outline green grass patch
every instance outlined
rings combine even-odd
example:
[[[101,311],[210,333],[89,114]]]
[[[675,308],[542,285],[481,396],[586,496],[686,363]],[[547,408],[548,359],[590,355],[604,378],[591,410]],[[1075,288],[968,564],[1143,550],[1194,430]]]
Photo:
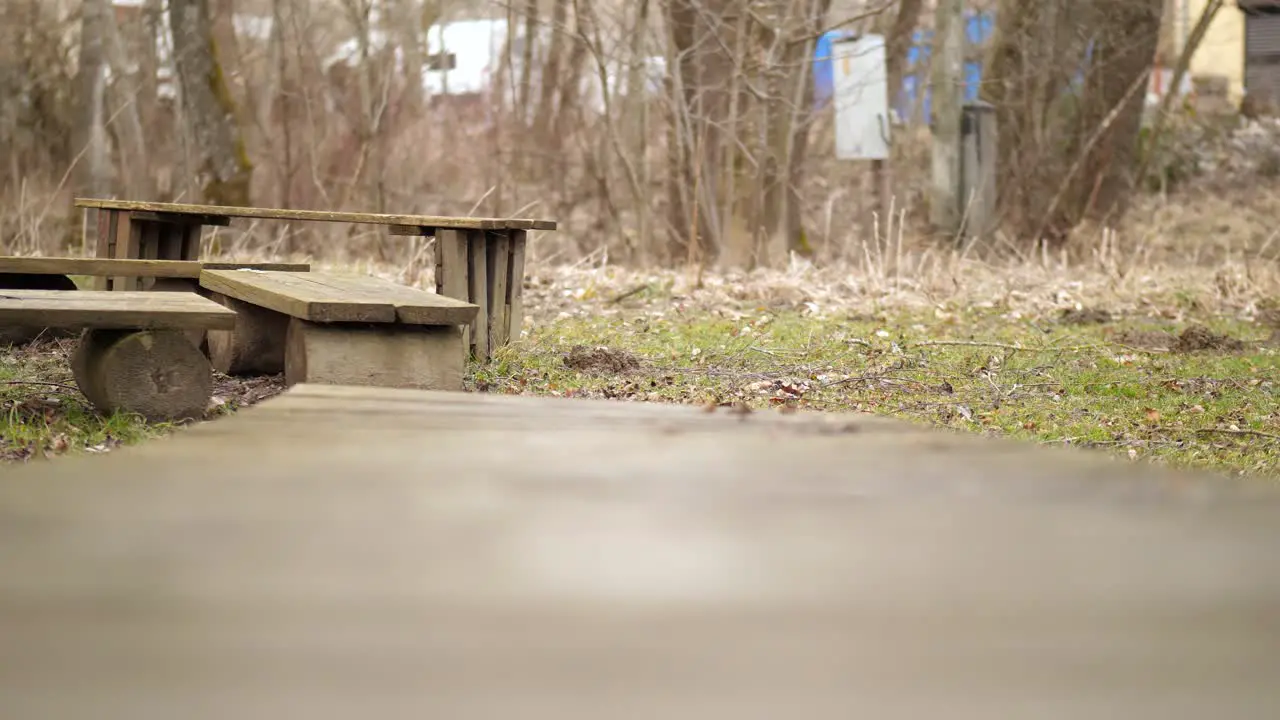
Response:
[[[1262,344],[1258,326],[1223,320],[1193,327],[1148,321],[1075,324],[981,310],[919,314],[903,313],[823,319],[762,310],[719,317],[668,315],[564,318],[533,328],[527,339],[501,351],[491,366],[474,369],[474,388],[483,391],[770,408],[873,412],[942,427],[1053,444],[1095,448],[1175,466],[1264,475],[1280,473],[1280,354]]]
[[[101,451],[168,433],[173,426],[166,424],[149,424],[140,417],[121,413],[105,416],[96,412],[81,395],[72,378],[66,355],[71,343],[49,341],[18,348],[0,348],[0,460],[22,460],[79,451]]]

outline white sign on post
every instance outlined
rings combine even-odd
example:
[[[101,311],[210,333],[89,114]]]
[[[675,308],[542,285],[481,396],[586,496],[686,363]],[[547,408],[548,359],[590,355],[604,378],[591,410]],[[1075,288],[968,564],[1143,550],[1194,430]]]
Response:
[[[879,35],[865,35],[832,43],[832,61],[834,73],[834,96],[836,131],[836,155],[838,159],[855,160],[887,160],[890,156],[890,123],[884,37]]]

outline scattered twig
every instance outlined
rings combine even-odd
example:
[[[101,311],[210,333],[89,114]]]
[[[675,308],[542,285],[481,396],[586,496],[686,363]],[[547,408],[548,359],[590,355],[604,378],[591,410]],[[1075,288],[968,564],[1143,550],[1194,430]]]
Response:
[[[817,386],[823,389],[830,387],[859,382],[884,381],[896,382],[924,386],[928,384],[922,381],[910,378],[878,375],[865,375],[859,376],[844,378],[827,382]]]
[[[4,382],[5,385],[25,385],[44,386],[58,388],[77,393],[81,392],[78,388],[60,383],[37,381],[14,380]]]
[[[984,341],[922,341],[911,344],[920,347],[942,347],[947,346],[978,347],[1004,349],[1010,351],[1051,352],[1055,353],[1074,352],[1100,348],[1097,344],[1063,347],[1030,347],[1004,343]]]
[[[649,284],[645,283],[634,287],[612,298],[607,302],[610,304],[616,304],[622,301],[638,294],[649,288]]]
[[[1024,351],[1030,349],[1023,346],[1004,343],[980,341],[921,341],[914,345],[925,347],[937,347],[950,346],[973,347],[999,348],[1014,351]]]
[[[1200,434],[1218,434],[1238,436],[1251,436],[1280,441],[1280,434],[1269,433],[1261,431],[1244,429],[1243,430],[1208,428],[1196,430]]]

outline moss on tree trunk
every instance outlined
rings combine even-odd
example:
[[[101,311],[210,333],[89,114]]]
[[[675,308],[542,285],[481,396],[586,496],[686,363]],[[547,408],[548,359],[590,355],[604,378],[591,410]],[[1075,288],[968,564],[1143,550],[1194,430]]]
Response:
[[[239,123],[237,107],[222,69],[210,19],[208,0],[170,0],[169,8],[177,70],[182,92],[182,101],[188,133],[197,156],[197,178],[204,202],[216,205],[250,205],[253,168]]]

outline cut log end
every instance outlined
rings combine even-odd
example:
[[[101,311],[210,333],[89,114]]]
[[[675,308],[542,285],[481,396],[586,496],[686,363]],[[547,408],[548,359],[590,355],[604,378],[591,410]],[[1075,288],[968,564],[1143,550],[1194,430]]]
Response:
[[[275,375],[284,372],[285,341],[290,319],[286,315],[252,304],[218,294],[213,294],[212,299],[237,312],[236,327],[231,331],[208,331],[207,336],[208,355],[215,369],[228,375]]]
[[[78,385],[87,399],[103,413],[121,411],[135,413],[153,422],[199,418],[205,413],[212,395],[212,369],[208,361],[182,331],[87,330],[70,361]]]

